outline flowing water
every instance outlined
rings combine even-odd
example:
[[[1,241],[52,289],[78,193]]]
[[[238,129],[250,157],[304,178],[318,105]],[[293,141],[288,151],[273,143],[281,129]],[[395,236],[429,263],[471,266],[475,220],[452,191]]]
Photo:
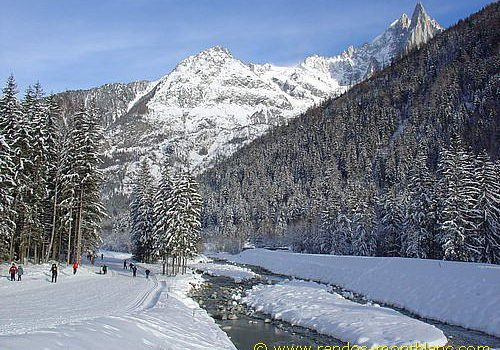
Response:
[[[230,278],[205,275],[206,283],[200,288],[193,290],[190,296],[199,302],[202,307],[214,318],[219,325],[228,335],[239,350],[254,349],[254,345],[258,343],[265,343],[268,349],[273,349],[273,345],[310,345],[314,350],[319,345],[346,345],[342,341],[316,332],[308,329],[277,320],[272,320],[270,316],[256,312],[239,302],[239,298],[255,285],[263,283],[273,284],[282,282],[287,276],[277,275],[259,267],[244,265],[261,276],[261,278],[237,283]],[[432,324],[443,331],[449,340],[449,344],[455,347],[463,345],[484,345],[489,346],[493,349],[500,348],[500,339],[480,332],[468,330],[461,327],[449,325],[433,320],[422,319],[422,321]],[[336,292],[351,300],[362,303],[370,302],[361,295],[347,291],[339,286],[332,286],[332,291]],[[414,318],[421,319],[417,316],[409,313],[404,310],[396,309],[400,312]],[[221,264],[226,262],[216,261]]]

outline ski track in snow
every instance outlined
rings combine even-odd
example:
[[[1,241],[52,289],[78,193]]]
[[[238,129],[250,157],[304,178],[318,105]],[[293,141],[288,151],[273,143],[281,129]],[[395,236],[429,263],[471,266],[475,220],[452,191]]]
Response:
[[[0,292],[3,300],[12,300],[11,306],[6,308],[0,315],[0,335],[25,333],[41,328],[53,327],[57,325],[75,321],[85,320],[137,310],[156,286],[153,280],[149,281],[142,278],[131,279],[129,273],[118,271],[116,267],[117,263],[110,263],[109,275],[100,275],[96,273],[101,267],[84,265],[78,269],[77,274],[73,276],[71,266],[63,268],[59,271],[57,283],[50,283],[49,265],[25,267],[25,274],[22,282],[15,282],[7,281],[5,277],[1,283]],[[34,310],[44,310],[34,317]]]
[[[123,259],[127,256],[105,252],[105,260],[96,259],[96,266],[84,265],[73,276],[71,266],[60,268],[57,284],[50,282],[49,265],[26,265],[22,282],[10,282],[7,277],[8,264],[0,265],[0,298],[5,301],[0,316],[0,350],[38,349],[51,350],[80,350],[105,348],[109,350],[155,349],[236,349],[227,336],[198,304],[186,296],[186,292],[194,285],[201,283],[201,275],[189,274],[173,278],[161,276],[158,265],[140,265],[135,279],[130,270],[123,270]],[[107,276],[98,273],[103,262],[109,267]],[[144,271],[146,266],[153,272],[148,281],[145,277]]]

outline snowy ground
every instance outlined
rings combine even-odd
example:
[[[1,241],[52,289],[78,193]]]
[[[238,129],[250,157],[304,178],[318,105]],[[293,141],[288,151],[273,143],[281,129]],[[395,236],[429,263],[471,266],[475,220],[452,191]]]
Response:
[[[284,251],[270,251],[262,249],[250,249],[238,255],[220,254],[216,256],[235,262],[264,267],[272,272],[337,285],[364,295],[370,299],[403,308],[423,317],[482,331],[500,337],[500,314],[497,309],[500,304],[500,266],[496,265],[431,260],[394,258],[383,258],[301,254]]]
[[[156,273],[155,268],[150,279],[146,280],[141,268],[138,272],[138,277],[132,279],[130,271],[123,270],[122,259],[128,256],[107,253],[104,262],[97,260],[96,265],[104,263],[110,267],[107,275],[98,275],[99,266],[84,266],[73,276],[70,267],[61,269],[57,284],[50,283],[48,265],[37,266],[25,265],[25,275],[22,282],[12,282],[7,279],[7,265],[1,265],[0,293],[4,311],[0,312],[0,350],[32,349],[88,350],[104,348],[108,350],[143,349],[165,350],[170,349],[236,349],[228,337],[196,303],[186,296],[186,292],[194,285],[201,283],[200,275],[193,274],[169,278]]]
[[[189,266],[194,269],[202,271],[212,276],[223,276],[231,278],[238,283],[242,282],[243,280],[247,280],[259,277],[259,275],[250,270],[250,269],[228,264],[221,264],[210,262],[191,264]]]
[[[319,332],[350,343],[370,347],[380,345],[412,345],[416,343],[438,346],[447,344],[447,340],[442,331],[433,326],[409,317],[391,309],[369,304],[364,305],[350,301],[335,293],[330,293],[327,286],[312,282],[294,280],[274,285],[262,285],[254,286],[242,301],[257,310],[271,315],[275,318],[315,330]]]

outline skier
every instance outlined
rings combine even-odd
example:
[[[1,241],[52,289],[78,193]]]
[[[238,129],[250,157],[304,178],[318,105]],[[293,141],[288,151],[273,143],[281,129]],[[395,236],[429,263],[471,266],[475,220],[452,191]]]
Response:
[[[18,269],[17,268],[15,265],[15,263],[12,263],[12,265],[9,270],[10,275],[10,279],[11,281],[15,281],[16,280],[15,277]]]
[[[137,267],[133,265],[132,264],[131,270],[132,268],[133,276],[134,277],[136,277]]]
[[[127,260],[125,259],[123,264],[123,268],[127,270]]]
[[[57,266],[54,262],[54,264],[52,264],[51,270],[50,270],[52,274],[52,278],[51,282],[54,283],[58,282],[57,281],[57,277],[58,271]]]
[[[101,260],[103,260],[103,253],[101,253]]]
[[[103,274],[105,275],[107,272],[107,267],[108,266],[104,265],[102,267]]]
[[[131,261],[131,263],[129,263],[129,267],[131,270],[134,266],[134,265]]]
[[[21,281],[22,276],[24,272],[23,269],[24,268],[20,265],[17,270],[18,281]]]
[[[150,270],[148,269],[145,270],[146,278],[147,280],[149,278]]]
[[[72,266],[73,268],[73,274],[76,274],[78,267],[78,263],[75,261]]]

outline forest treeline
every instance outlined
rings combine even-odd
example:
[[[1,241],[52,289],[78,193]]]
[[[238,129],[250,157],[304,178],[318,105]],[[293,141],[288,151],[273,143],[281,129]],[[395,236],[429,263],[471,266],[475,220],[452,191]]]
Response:
[[[204,199],[203,228],[206,239],[223,249],[239,250],[247,240],[257,245],[287,245],[300,252],[430,258],[498,263],[500,256],[499,218],[500,214],[499,122],[500,60],[499,39],[500,3],[494,3],[437,36],[418,50],[414,50],[343,95],[314,108],[285,125],[274,129],[199,176]]]
[[[29,260],[36,263],[53,260],[72,262],[80,260],[82,251],[94,250],[100,243],[100,226],[102,218],[106,215],[101,203],[100,190],[102,175],[99,169],[101,161],[100,147],[102,134],[100,118],[95,109],[89,108],[81,109],[73,115],[63,116],[53,96],[45,97],[40,84],[28,88],[23,98],[18,100],[15,80],[12,75],[7,81],[0,99],[0,261],[6,259],[22,262]]]

